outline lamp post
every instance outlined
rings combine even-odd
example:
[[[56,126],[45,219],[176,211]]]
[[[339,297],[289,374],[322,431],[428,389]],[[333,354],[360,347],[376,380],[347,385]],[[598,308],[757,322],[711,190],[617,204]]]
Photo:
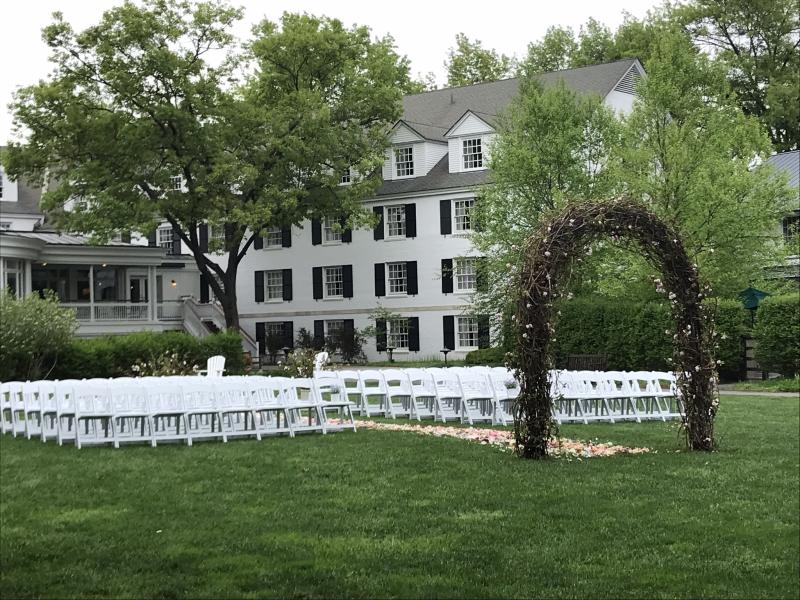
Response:
[[[444,348],[439,351],[444,355],[445,366],[447,366],[447,356],[449,352],[451,352],[452,351],[448,348]]]

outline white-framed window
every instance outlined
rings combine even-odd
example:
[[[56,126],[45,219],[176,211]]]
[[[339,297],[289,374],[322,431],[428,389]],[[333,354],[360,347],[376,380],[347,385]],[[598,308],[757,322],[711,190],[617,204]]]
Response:
[[[409,322],[406,318],[387,320],[387,347],[391,347],[397,350],[408,350],[409,346]]]
[[[463,140],[463,168],[467,170],[483,168],[483,161],[482,142],[481,138],[471,138]]]
[[[405,205],[386,206],[386,219],[387,235],[389,238],[400,237],[405,237],[406,233],[406,224]]]
[[[460,348],[477,348],[479,344],[478,321],[475,317],[457,317],[457,346]]]
[[[343,185],[347,185],[351,183],[352,181],[351,175],[351,171],[349,168],[341,175],[340,180],[340,184]]]
[[[173,231],[171,227],[159,227],[157,231],[157,245],[162,248],[169,250],[172,250],[174,237],[173,236]]]
[[[282,270],[269,270],[265,272],[264,281],[265,291],[264,296],[267,301],[283,301],[283,274]]]
[[[405,262],[387,263],[387,286],[389,295],[403,295],[407,293],[407,263]]]
[[[264,230],[263,237],[264,242],[263,245],[266,248],[282,247],[283,238],[281,227],[270,227]]]
[[[178,175],[170,177],[170,184],[171,190],[176,191],[181,191],[183,187],[183,178],[181,175]]]
[[[474,199],[468,200],[458,200],[454,201],[454,209],[453,213],[454,223],[454,231],[459,232],[466,232],[472,230],[471,212],[474,205]]]
[[[471,292],[477,290],[477,262],[475,258],[458,258],[454,260],[454,275],[455,291],[460,292]]]
[[[324,289],[324,298],[343,298],[343,271],[342,266],[323,267]]]
[[[340,333],[344,328],[344,320],[340,319],[333,320],[324,320],[325,337],[331,337],[336,335]]]
[[[218,247],[224,247],[225,243],[225,231],[223,225],[218,225],[214,226],[209,226],[209,235],[211,240],[215,242]]]
[[[342,233],[340,224],[338,219],[328,217],[324,219],[322,226],[323,230],[323,243],[340,243],[342,239]]]
[[[395,149],[395,160],[396,176],[399,177],[414,176],[413,146],[403,146]]]

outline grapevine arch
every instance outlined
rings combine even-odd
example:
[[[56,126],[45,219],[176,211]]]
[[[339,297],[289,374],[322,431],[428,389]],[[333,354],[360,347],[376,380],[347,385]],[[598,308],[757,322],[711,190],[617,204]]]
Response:
[[[528,458],[546,457],[548,442],[554,430],[548,371],[551,366],[549,347],[552,334],[553,301],[557,299],[567,280],[573,263],[585,254],[590,243],[602,235],[618,242],[631,243],[662,275],[655,283],[669,298],[675,327],[673,339],[673,361],[685,406],[684,425],[688,446],[694,450],[712,450],[715,445],[713,423],[718,404],[718,392],[716,386],[716,365],[711,352],[713,323],[702,302],[709,288],[701,288],[696,265],[692,264],[679,237],[669,226],[639,203],[624,198],[603,202],[578,202],[570,204],[552,218],[545,221],[527,242],[519,283],[519,296],[516,316],[517,344],[513,365],[521,375],[521,392],[515,407],[515,436],[519,455]]]

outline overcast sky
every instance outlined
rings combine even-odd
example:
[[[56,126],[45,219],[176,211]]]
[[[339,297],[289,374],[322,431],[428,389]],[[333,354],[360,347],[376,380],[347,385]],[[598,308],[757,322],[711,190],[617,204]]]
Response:
[[[661,3],[654,0],[535,0],[494,0],[489,2],[426,0],[353,0],[333,2],[322,0],[283,0],[279,2],[267,2],[263,0],[233,0],[232,4],[245,7],[245,19],[236,33],[245,38],[251,25],[264,17],[277,20],[282,12],[305,12],[339,18],[347,25],[356,24],[367,25],[378,37],[390,33],[396,41],[398,52],[409,57],[413,74],[433,72],[440,86],[445,82],[444,60],[458,32],[463,32],[471,39],[480,39],[485,46],[509,55],[524,56],[528,42],[539,39],[550,25],[570,26],[576,29],[591,16],[615,29],[622,21],[624,10],[641,19],[651,7]],[[49,23],[53,11],[60,10],[75,29],[79,30],[96,23],[104,10],[121,3],[122,0],[18,0],[3,3],[3,31],[0,39],[0,146],[11,136],[11,119],[7,107],[15,88],[33,83],[49,74],[48,52],[40,37],[42,27]]]

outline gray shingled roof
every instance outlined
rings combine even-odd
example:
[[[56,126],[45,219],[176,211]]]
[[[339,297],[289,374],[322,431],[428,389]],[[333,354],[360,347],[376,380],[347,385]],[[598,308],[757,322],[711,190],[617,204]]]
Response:
[[[513,78],[492,82],[437,90],[405,96],[403,100],[403,121],[431,141],[446,141],[444,135],[469,109],[491,124],[519,92],[519,79]],[[580,93],[593,94],[605,97],[637,60],[625,59],[619,61],[542,74],[540,79],[545,87],[554,85],[562,79],[568,88]]]
[[[450,173],[448,155],[445,155],[431,170],[426,176],[420,177],[384,181],[377,190],[376,195],[381,196],[410,193],[422,191],[439,190],[454,188],[467,188],[485,183],[489,176],[489,170],[483,170],[460,173]]]
[[[800,150],[795,150],[774,155],[768,158],[767,162],[780,171],[784,172],[788,175],[790,187],[800,188]]]
[[[17,202],[0,202],[0,214],[12,214],[41,215],[39,204],[41,197],[41,190],[30,186],[22,180],[18,180],[18,198]]]
[[[88,236],[51,232],[19,232],[15,231],[4,234],[13,236],[40,240],[48,244],[55,245],[70,245],[79,246],[90,245],[90,240]],[[135,244],[123,242],[109,241],[110,242],[98,246],[118,246],[127,247],[129,246],[142,247]]]

